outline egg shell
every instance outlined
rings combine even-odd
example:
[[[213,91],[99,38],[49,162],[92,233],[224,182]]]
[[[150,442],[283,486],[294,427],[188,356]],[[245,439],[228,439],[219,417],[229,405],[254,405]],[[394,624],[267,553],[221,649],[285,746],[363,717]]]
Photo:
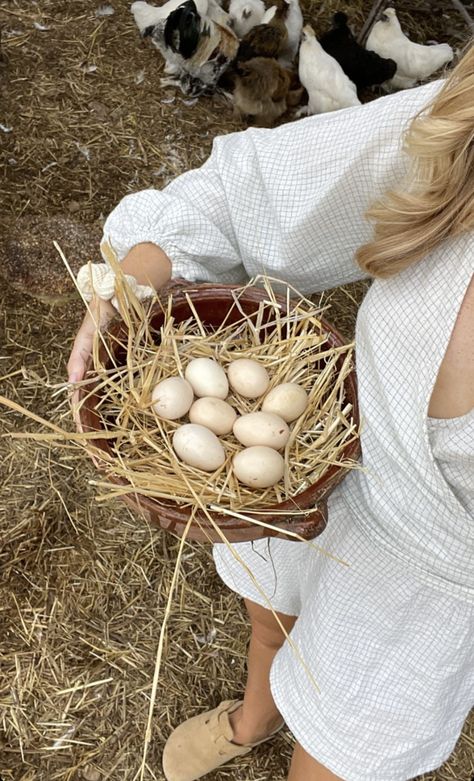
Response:
[[[224,370],[215,360],[208,358],[199,358],[191,360],[185,370],[185,378],[191,385],[196,396],[201,397],[213,397],[223,399],[227,398],[229,390],[229,384]]]
[[[273,485],[280,481],[284,474],[285,467],[285,463],[282,457],[275,449],[263,446],[254,446],[245,449],[236,454],[233,459],[233,470],[237,479],[244,484],[252,488],[265,488]]]
[[[251,359],[238,359],[228,364],[227,370],[229,382],[233,390],[246,398],[253,399],[257,398],[265,393],[270,383],[268,372],[263,365]]]
[[[235,436],[244,446],[249,447],[258,445],[270,447],[276,450],[283,448],[288,440],[290,433],[287,423],[280,417],[271,413],[261,412],[255,412],[240,416],[235,422],[233,428],[233,432]]]
[[[159,417],[170,420],[174,420],[178,419],[186,414],[192,405],[194,397],[192,386],[184,378],[177,377],[170,377],[160,382],[153,388],[152,395],[153,408]]]
[[[308,404],[308,395],[303,387],[295,383],[284,383],[274,387],[267,395],[262,404],[262,411],[275,414],[279,416],[287,422],[292,422],[304,412]]]
[[[173,447],[179,458],[187,464],[207,472],[212,472],[219,468],[225,462],[225,452],[223,447],[219,440],[214,433],[205,427],[199,424],[189,423],[181,426],[174,432],[172,441]]]
[[[217,435],[225,435],[231,431],[237,416],[237,414],[231,405],[219,398],[203,397],[196,400],[189,410],[189,418],[191,422],[204,426],[209,429]]]

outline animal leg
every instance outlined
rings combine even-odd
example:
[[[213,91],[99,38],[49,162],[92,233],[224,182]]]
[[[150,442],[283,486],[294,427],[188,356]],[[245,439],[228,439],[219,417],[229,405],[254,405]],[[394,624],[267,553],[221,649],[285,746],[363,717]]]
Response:
[[[300,117],[307,116],[309,113],[309,103],[308,105],[301,107],[296,111],[295,115],[295,119],[302,118]]]

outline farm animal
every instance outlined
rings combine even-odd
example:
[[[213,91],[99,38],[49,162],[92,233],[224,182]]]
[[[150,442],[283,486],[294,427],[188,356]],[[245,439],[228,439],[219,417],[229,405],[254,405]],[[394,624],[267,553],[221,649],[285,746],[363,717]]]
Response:
[[[397,64],[397,70],[395,75],[388,84],[396,88],[409,88],[414,86],[417,81],[425,79],[452,60],[454,55],[451,47],[447,44],[422,45],[411,41],[403,32],[394,8],[388,8],[382,14],[380,18],[374,25],[370,33],[366,44],[366,48],[377,53],[382,57],[392,58]]]
[[[277,0],[265,13],[260,24],[252,28],[241,40],[237,57],[238,62],[261,56],[277,58],[284,67],[291,67],[298,50],[302,22],[301,11],[297,0]],[[299,17],[301,24],[297,21]]]
[[[256,57],[237,65],[235,87],[233,97],[236,110],[240,115],[252,117],[258,126],[270,126],[287,110],[287,96],[290,88],[291,78],[290,73],[274,59],[265,57]]]
[[[252,28],[244,37],[240,43],[237,53],[236,62],[241,63],[257,57],[263,57],[278,58],[283,52],[287,45],[288,37],[285,25],[279,26],[262,23]]]
[[[260,24],[265,13],[265,6],[262,0],[230,0],[229,9],[229,24],[235,32],[239,38],[243,38],[254,26]]]
[[[314,30],[310,25],[306,25],[303,29],[302,41],[299,52],[299,76],[301,84],[306,88],[309,98],[308,105],[299,110],[298,115],[322,113],[360,104],[355,84],[350,80],[336,60],[326,53],[316,38]]]
[[[285,50],[279,58],[279,62],[283,65],[289,66],[292,65],[298,52],[301,39],[301,32],[303,28],[303,15],[300,7],[299,0],[283,0],[283,3],[288,3],[288,9],[285,15],[285,23],[288,34],[288,42]]]
[[[286,28],[288,37],[286,46],[279,58],[280,63],[288,67],[292,65],[298,52],[301,36],[303,24],[303,18],[299,2],[299,0],[273,0],[272,4],[262,21],[272,24],[278,23],[279,19],[283,20]]]
[[[395,60],[382,58],[374,51],[368,51],[358,43],[348,25],[348,17],[344,12],[334,13],[332,29],[319,38],[320,44],[327,53],[336,59],[350,80],[360,89],[382,83],[392,78],[395,74],[397,67]]]
[[[137,0],[130,8],[142,36],[150,36],[153,43],[165,59],[165,72],[175,78],[167,83],[176,83],[188,94],[197,95],[214,88],[223,72],[233,60],[237,52],[239,42],[237,37],[227,24],[228,16],[215,0],[171,0],[159,7],[152,6],[142,0]]]

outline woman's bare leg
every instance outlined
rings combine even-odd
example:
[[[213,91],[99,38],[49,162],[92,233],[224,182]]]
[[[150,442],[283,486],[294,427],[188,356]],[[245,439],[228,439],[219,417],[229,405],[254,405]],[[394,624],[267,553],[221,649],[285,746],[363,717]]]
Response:
[[[230,714],[230,719],[234,733],[234,741],[238,743],[252,743],[264,737],[273,731],[281,721],[281,716],[273,699],[270,688],[269,674],[274,657],[286,638],[271,611],[249,600],[244,600],[250,618],[252,630],[248,653],[248,674],[242,707]],[[297,742],[293,755],[288,781],[344,781],[313,759]],[[290,632],[296,620],[295,616],[277,613],[279,618],[287,633]]]
[[[248,673],[243,706],[229,716],[234,733],[234,741],[240,744],[252,743],[264,737],[273,731],[281,721],[281,717],[277,709],[271,694],[269,678],[270,668],[276,653],[285,641],[285,636],[271,611],[249,600],[245,600],[251,623],[252,630],[248,653]],[[278,613],[277,614],[288,634],[295,623],[296,617]]]
[[[294,750],[290,770],[287,781],[344,781],[315,760],[297,743]]]

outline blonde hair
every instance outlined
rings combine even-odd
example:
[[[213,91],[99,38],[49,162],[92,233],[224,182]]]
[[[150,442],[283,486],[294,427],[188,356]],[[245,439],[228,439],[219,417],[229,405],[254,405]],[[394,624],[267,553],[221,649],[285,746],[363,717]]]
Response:
[[[373,240],[358,249],[356,256],[359,266],[372,276],[384,278],[394,275],[421,259],[447,238],[474,229],[474,41],[467,52],[452,72],[434,101],[412,121],[405,139],[405,148],[412,160],[407,186],[389,192],[369,209],[366,216],[375,221]]]

